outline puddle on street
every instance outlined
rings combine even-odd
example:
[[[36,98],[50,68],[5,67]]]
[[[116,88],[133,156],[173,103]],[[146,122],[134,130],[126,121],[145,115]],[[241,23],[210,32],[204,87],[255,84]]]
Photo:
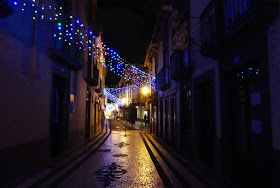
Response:
[[[111,183],[113,181],[117,181],[117,180],[122,178],[123,175],[127,173],[127,171],[126,170],[122,168],[122,166],[117,164],[117,163],[114,162],[110,165],[104,166],[103,168],[97,171],[96,170],[97,177],[99,180],[103,182],[103,187],[108,187]]]
[[[121,148],[129,145],[129,144],[122,142],[118,144],[113,144]]]
[[[116,157],[127,157],[129,155],[125,154],[116,154],[112,156]]]

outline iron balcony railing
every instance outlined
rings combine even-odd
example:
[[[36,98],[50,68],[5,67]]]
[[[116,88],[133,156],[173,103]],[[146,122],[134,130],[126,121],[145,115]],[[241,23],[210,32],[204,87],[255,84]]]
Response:
[[[162,91],[166,91],[170,86],[169,81],[166,77],[166,71],[169,71],[165,68],[167,67],[164,67],[159,71],[158,76],[156,81],[157,87],[158,89]]]
[[[62,45],[64,46],[60,47],[55,46],[55,47],[50,49],[49,52],[50,57],[55,60],[55,62],[62,64],[66,67],[68,67],[71,69],[80,70],[84,68],[85,64],[84,54],[84,50],[79,50],[81,49],[74,47],[76,46],[70,46]]]
[[[191,77],[191,69],[192,67],[189,60],[189,51],[174,51],[172,55],[171,56],[170,73],[171,79],[179,82],[182,81],[186,80],[190,75]]]
[[[225,33],[225,37],[233,37],[242,32],[249,29],[254,29],[259,26],[266,26],[270,24],[273,19],[277,14],[278,0],[224,0],[224,11]]]
[[[219,39],[222,35],[222,34],[219,29],[220,29],[222,25],[220,23],[218,19],[218,12],[217,8],[219,7],[216,0],[212,0],[204,10],[200,17],[201,29],[201,53],[205,56],[215,56],[217,52],[217,48],[219,43]]]
[[[9,0],[0,0],[0,18],[4,18],[9,16],[12,15],[13,12],[11,7],[12,5],[11,3],[13,2]]]
[[[211,0],[202,13],[200,17],[201,29],[201,51],[202,55],[216,58],[221,48],[221,44],[228,41],[240,36],[243,32],[250,32],[256,30],[260,27],[265,27],[269,26],[278,13],[278,0],[224,0],[222,1],[218,0]]]
[[[58,34],[64,32],[68,29],[60,25],[60,27],[56,27],[54,36],[55,35],[54,39],[53,48],[50,49],[50,56],[58,63],[64,64],[65,66],[70,68],[73,69],[80,70],[84,68],[85,66],[86,61],[85,60],[85,56],[87,56],[89,52],[84,50],[84,46],[79,42],[80,40],[79,36],[73,35],[71,36],[71,40],[65,36]],[[69,42],[64,42],[67,41]]]

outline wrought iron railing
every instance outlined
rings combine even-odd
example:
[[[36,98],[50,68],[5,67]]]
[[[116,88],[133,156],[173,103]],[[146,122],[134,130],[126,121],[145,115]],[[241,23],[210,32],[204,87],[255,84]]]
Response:
[[[225,0],[224,4],[225,30],[226,35],[227,35],[231,36],[236,34],[240,31],[244,30],[249,27],[252,28],[253,25],[266,25],[270,23],[271,19],[275,17],[277,13],[278,1],[276,0]]]
[[[166,71],[169,71],[164,67],[159,71],[158,76],[156,81],[157,87],[159,90],[163,91],[167,90],[170,86],[169,84],[169,80],[166,77]]]
[[[216,39],[217,28],[216,27],[216,11],[215,7],[216,1],[214,0],[212,0],[208,5],[201,15],[201,39],[202,45],[209,45],[215,41]]]
[[[176,51],[172,54],[171,58],[170,73],[171,79],[175,80],[176,81],[184,81],[189,75],[190,77],[191,71],[191,66],[189,60],[189,52],[187,51]]]
[[[9,16],[10,14],[11,16],[13,12],[11,7],[12,5],[12,1],[10,0],[0,0],[0,18],[4,18]]]

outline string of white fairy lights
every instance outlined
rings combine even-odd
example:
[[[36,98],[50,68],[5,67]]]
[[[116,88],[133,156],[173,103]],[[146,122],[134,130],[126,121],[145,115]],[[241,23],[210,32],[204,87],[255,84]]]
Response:
[[[140,92],[140,88],[136,86],[127,86],[129,87],[115,88],[104,88],[103,94],[104,92],[105,96],[106,94],[108,98],[109,99],[114,102],[116,102],[119,100],[117,99],[123,98],[128,96],[132,96]]]

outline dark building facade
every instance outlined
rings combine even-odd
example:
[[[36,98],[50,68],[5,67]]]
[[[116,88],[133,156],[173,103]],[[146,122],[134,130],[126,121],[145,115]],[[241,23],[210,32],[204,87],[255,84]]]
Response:
[[[277,61],[279,46],[275,41],[279,41],[279,4],[277,0],[270,1],[244,0],[204,1],[200,0],[180,1],[166,2],[156,25],[150,47],[147,54],[146,61],[151,63],[151,70],[155,71],[158,93],[156,99],[156,122],[153,126],[152,132],[162,138],[177,151],[182,153],[185,157],[216,176],[245,187],[252,186],[280,186],[276,176],[279,171],[279,120],[278,116],[279,110],[278,103],[279,87],[276,83],[279,78],[279,68]],[[180,30],[184,30],[186,39],[182,40],[180,36]],[[187,46],[185,48],[178,50],[178,45]],[[173,126],[174,116],[176,127]],[[174,136],[176,140],[174,145]]]
[[[50,1],[46,2],[40,1],[29,2],[25,1],[14,1],[6,0],[0,2],[0,36],[1,40],[0,49],[1,114],[0,153],[1,166],[0,175],[0,185],[12,185],[36,172],[53,164],[56,158],[81,146],[101,131],[103,111],[102,107],[104,103],[102,96],[98,89],[104,88],[106,71],[101,64],[102,58],[102,32],[97,30],[96,13],[96,1]],[[85,28],[92,29],[96,38],[92,42],[96,47],[89,48],[88,44],[80,42],[90,37],[85,32]],[[74,20],[83,24],[80,29],[74,24]],[[83,34],[75,35],[78,29]]]
[[[151,115],[151,132],[157,135],[178,150],[182,150],[187,151],[186,143],[189,139],[183,134],[187,134],[187,129],[191,127],[191,89],[191,77],[192,67],[190,63],[189,48],[189,22],[188,1],[166,1],[162,9],[157,21],[152,38],[146,57],[145,64],[149,69],[149,73],[156,77],[156,91],[153,91],[150,97],[149,104]]]

